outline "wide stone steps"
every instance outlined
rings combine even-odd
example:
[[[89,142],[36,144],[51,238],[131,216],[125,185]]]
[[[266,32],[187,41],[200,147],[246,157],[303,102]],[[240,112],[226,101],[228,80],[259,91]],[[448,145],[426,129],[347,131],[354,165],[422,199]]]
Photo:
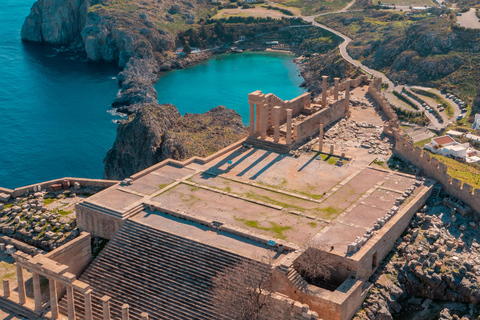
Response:
[[[248,137],[244,143],[244,145],[251,145],[257,148],[271,151],[284,154],[288,153],[292,149],[293,145],[286,145],[280,144],[265,140],[261,140],[256,138]]]
[[[96,204],[85,201],[81,202],[82,203],[77,204],[77,206],[81,206],[106,214],[117,217],[122,218],[122,213],[115,211],[112,209],[105,208]]]
[[[308,287],[308,283],[305,280],[293,267],[291,267],[289,268],[286,274],[287,278],[299,289],[304,292],[306,292]]]
[[[93,288],[92,299],[93,318],[101,320],[103,316],[101,297],[107,295],[111,297],[111,319],[121,319],[121,306],[126,303],[130,305],[130,318],[141,320],[140,312],[148,312],[151,319],[180,320],[205,320],[216,319],[227,320],[224,316],[216,314],[211,303],[212,278],[219,272],[245,259],[239,255],[171,234],[131,220],[127,220],[117,234],[92,263],[80,278]],[[84,320],[84,296],[80,293],[75,291],[76,319]],[[60,302],[60,310],[62,314],[67,314],[66,296]]]
[[[40,314],[33,311],[28,308],[14,302],[1,296],[0,297],[0,306],[1,306],[7,310],[32,320],[37,319],[41,319]]]

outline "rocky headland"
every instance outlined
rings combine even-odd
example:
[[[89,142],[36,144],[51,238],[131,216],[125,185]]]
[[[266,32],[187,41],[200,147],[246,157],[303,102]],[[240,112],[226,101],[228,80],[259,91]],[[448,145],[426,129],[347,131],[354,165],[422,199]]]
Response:
[[[414,320],[429,319],[455,319],[470,320],[479,318],[480,312],[478,305],[480,301],[480,244],[478,240],[479,216],[459,200],[443,194],[438,198],[432,196],[425,207],[416,214],[402,237],[397,240],[396,245],[370,280],[374,285],[354,320],[365,320],[410,319]]]
[[[90,61],[116,62],[123,70],[118,77],[121,89],[116,99],[111,103],[118,111],[129,115],[129,119],[119,126],[116,141],[104,160],[105,166],[105,178],[114,179],[122,179],[167,158],[182,159],[196,155],[205,156],[220,149],[245,136],[246,132],[240,117],[235,111],[217,107],[202,115],[187,115],[182,117],[174,105],[159,105],[154,85],[158,78],[158,73],[172,69],[180,69],[210,57],[211,53],[203,52],[182,57],[175,54],[175,30],[170,29],[168,24],[180,20],[187,24],[191,24],[199,11],[206,12],[211,7],[204,1],[198,0],[178,2],[174,1],[140,1],[127,4],[115,1],[59,0],[38,0],[32,7],[30,15],[26,18],[21,34],[24,41],[38,42],[56,46],[65,46],[74,51],[83,51]]]

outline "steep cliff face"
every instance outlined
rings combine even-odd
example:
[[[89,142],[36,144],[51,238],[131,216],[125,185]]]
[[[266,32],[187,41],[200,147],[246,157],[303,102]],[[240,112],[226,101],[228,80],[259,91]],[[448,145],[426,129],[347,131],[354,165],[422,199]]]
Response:
[[[174,40],[172,37],[156,27],[146,12],[136,13],[131,17],[126,17],[104,9],[98,9],[89,12],[85,27],[82,32],[82,36],[88,58],[94,61],[105,60],[103,61],[118,62],[119,67],[124,67],[130,58],[152,58],[155,52],[163,52],[175,49]]]
[[[160,105],[153,103],[143,105],[123,123],[118,127],[116,139],[112,148],[108,152],[104,160],[105,166],[104,179],[122,179],[151,166],[165,159],[169,158],[180,160],[195,156],[205,156],[223,148],[236,141],[246,136],[246,130],[241,121],[241,117],[233,110],[229,110],[224,107],[217,107],[204,114],[187,114],[182,118],[175,106],[168,104]]]
[[[81,39],[80,33],[84,28],[87,16],[88,4],[88,0],[38,0],[32,7],[29,15],[24,22],[21,32],[22,39],[26,41],[41,42],[53,45],[69,45]]]

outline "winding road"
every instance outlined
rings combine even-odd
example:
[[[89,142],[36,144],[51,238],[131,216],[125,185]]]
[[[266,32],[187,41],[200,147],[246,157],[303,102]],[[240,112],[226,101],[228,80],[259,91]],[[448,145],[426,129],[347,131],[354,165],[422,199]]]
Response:
[[[356,0],[353,0],[345,7],[338,11],[324,13],[311,16],[304,16],[298,13],[297,16],[317,27],[324,29],[340,37],[345,41],[339,45],[339,49],[342,56],[346,61],[374,77],[380,77],[384,83],[388,84],[387,92],[390,92],[397,88],[400,92],[403,86],[397,86],[383,73],[368,67],[350,56],[346,47],[351,43],[352,39],[345,35],[335,30],[315,21],[317,17],[326,15],[346,12],[352,6],[353,6]],[[451,121],[456,121],[457,116],[460,114],[460,109],[457,105],[438,90],[430,88],[423,88],[428,90],[432,90],[436,93],[441,95],[445,99],[450,102],[454,109],[455,115],[451,118],[447,120]],[[445,121],[443,125],[438,122],[432,115],[425,111],[426,116],[431,120],[432,124],[431,128],[436,130],[443,129],[449,121]],[[359,12],[364,10],[355,10]]]

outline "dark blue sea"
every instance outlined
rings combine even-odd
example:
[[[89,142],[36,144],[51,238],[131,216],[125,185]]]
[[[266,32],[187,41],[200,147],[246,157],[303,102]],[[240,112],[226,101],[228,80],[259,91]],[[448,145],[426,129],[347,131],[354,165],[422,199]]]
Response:
[[[116,78],[119,71],[114,65],[87,62],[83,57],[59,53],[49,47],[21,42],[20,33],[23,22],[33,4],[33,0],[2,0],[0,12],[0,187],[13,188],[67,176],[93,178],[103,178],[103,158],[115,139],[117,125],[111,121],[120,118],[111,114],[111,104],[119,89]],[[246,125],[248,120],[247,94],[257,89],[272,92],[285,99],[290,99],[303,92],[298,86],[302,81],[292,60],[293,56],[284,54],[246,53],[235,55],[222,55],[194,67],[165,73],[156,86],[160,101],[176,104],[181,113],[192,112],[203,112],[219,105],[235,108],[242,116]]]

